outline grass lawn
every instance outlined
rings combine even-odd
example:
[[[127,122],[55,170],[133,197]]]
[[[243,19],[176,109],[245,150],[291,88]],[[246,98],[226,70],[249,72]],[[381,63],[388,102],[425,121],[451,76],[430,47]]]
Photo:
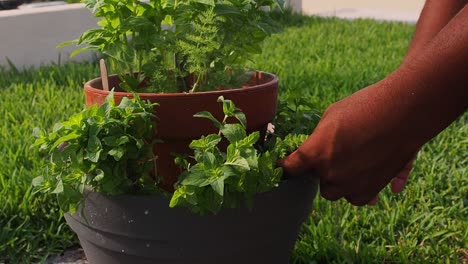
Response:
[[[303,229],[295,248],[292,263],[455,263],[468,261],[468,176],[468,114],[466,114],[423,148],[419,154],[407,189],[400,195],[394,195],[385,190],[377,207],[355,207],[343,201],[329,202],[317,196],[313,213]],[[85,64],[58,65],[20,72],[13,70],[0,70],[0,116],[4,119],[0,124],[0,149],[0,263],[34,263],[43,261],[48,256],[78,243],[77,239],[67,226],[57,209],[57,203],[52,199],[32,195],[30,182],[33,177],[41,174],[40,167],[44,162],[30,146],[33,141],[32,129],[37,126],[48,128],[54,123],[81,109],[84,103],[82,88],[84,82],[99,75],[97,65]],[[309,115],[309,110],[316,109],[320,113],[330,104],[382,78],[398,66],[410,41],[414,26],[400,23],[383,23],[367,20],[348,21],[294,16],[287,18],[285,32],[269,39],[265,46],[265,52],[253,60],[253,67],[275,73],[280,77],[281,100],[283,107],[287,106],[298,109],[298,114],[288,117],[291,131],[310,133],[313,128],[314,118]]]

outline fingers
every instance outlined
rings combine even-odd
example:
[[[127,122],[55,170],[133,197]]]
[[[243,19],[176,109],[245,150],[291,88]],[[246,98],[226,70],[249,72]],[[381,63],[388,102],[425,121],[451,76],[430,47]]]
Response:
[[[323,198],[327,200],[334,201],[338,200],[344,196],[341,193],[340,189],[333,185],[325,183],[322,179],[320,182],[320,194]]]
[[[410,160],[405,166],[402,171],[398,173],[396,177],[391,181],[391,191],[395,193],[399,193],[402,192],[408,181],[411,170],[412,170],[413,164],[416,158],[416,156]]]
[[[288,156],[278,162],[278,166],[282,167],[285,177],[292,177],[299,176],[303,175],[307,173],[311,173],[314,169],[315,161],[313,152],[307,154],[299,149],[292,153]]]
[[[378,205],[377,204],[379,200],[379,196],[378,195],[376,196],[371,200],[366,204],[372,206]]]
[[[349,195],[344,198],[350,203],[355,206],[374,205],[376,205],[378,201],[378,196],[371,196],[371,198],[367,197],[369,196],[362,195],[358,196],[354,195]]]
[[[391,185],[391,191],[394,193],[399,193],[403,191],[405,186],[407,183],[409,177],[410,171],[411,170],[404,170],[401,172],[392,180]]]
[[[338,200],[344,197],[347,201],[353,205],[357,206],[370,205],[376,205],[378,201],[378,194],[374,195],[366,193],[354,193],[347,195],[343,195],[343,188],[338,187],[338,186],[321,182],[320,185],[320,193],[323,198],[327,200],[334,201]]]

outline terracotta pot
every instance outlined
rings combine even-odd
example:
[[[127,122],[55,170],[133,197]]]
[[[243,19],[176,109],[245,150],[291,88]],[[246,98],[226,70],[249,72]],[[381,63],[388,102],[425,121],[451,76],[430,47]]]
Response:
[[[153,195],[143,196],[125,195],[113,197],[93,192],[86,194],[83,210],[79,209],[75,214],[65,214],[66,221],[78,236],[90,264],[111,264],[116,263],[127,264],[151,264],[155,263],[176,264],[232,264],[253,263],[284,264],[288,263],[301,226],[311,212],[318,185],[318,181],[309,175],[283,181],[278,188],[266,193],[258,194],[255,198],[252,210],[242,207],[234,209],[223,209],[216,215],[200,216],[192,213],[185,208],[168,208],[169,198]]]
[[[216,101],[221,94],[226,99],[232,100],[245,114],[247,118],[247,128],[248,132],[259,131],[264,135],[268,123],[273,120],[277,109],[278,77],[272,74],[258,71],[245,88],[193,93],[139,93],[140,98],[154,102],[159,103],[155,113],[158,117],[156,137],[164,142],[156,144],[154,148],[154,153],[157,157],[156,161],[158,177],[161,177],[161,186],[166,190],[171,191],[181,172],[179,168],[175,165],[172,153],[192,154],[188,146],[192,140],[211,133],[215,133],[218,131],[208,119],[192,117],[197,113],[203,111],[209,111],[219,120],[223,119],[222,105]],[[97,78],[86,83],[84,89],[87,107],[93,104],[102,104],[109,92],[103,90],[101,78]],[[119,86],[120,79],[115,75],[109,77],[109,87],[115,87],[114,95],[118,103],[122,97],[132,97],[131,93],[122,92]]]

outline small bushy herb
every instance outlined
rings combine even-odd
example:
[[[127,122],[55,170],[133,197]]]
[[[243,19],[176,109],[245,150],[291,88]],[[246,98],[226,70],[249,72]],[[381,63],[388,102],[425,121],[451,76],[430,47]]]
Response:
[[[51,163],[43,169],[43,175],[35,178],[33,184],[39,192],[56,194],[62,210],[73,212],[77,209],[78,204],[82,201],[85,187],[89,187],[93,190],[113,195],[140,192],[152,185],[153,191],[157,190],[155,183],[150,179],[150,173],[153,167],[153,156],[151,139],[154,133],[153,110],[154,104],[142,102],[136,93],[133,99],[124,97],[118,106],[115,103],[112,91],[102,106],[94,105],[71,117],[67,121],[56,124],[50,134],[35,128],[36,141],[34,145],[47,153]]]
[[[193,162],[178,158],[178,162],[186,171],[181,175],[169,207],[186,206],[196,213],[216,213],[223,207],[233,208],[238,207],[244,202],[251,206],[255,194],[269,191],[278,185],[283,171],[276,167],[276,156],[267,151],[263,153],[259,153],[254,145],[259,141],[260,135],[258,131],[250,134],[246,133],[246,117],[235,105],[231,100],[225,100],[222,96],[217,100],[223,104],[224,119],[220,122],[208,112],[200,112],[194,116],[210,119],[219,130],[219,134],[210,134],[192,142],[189,147],[194,150]],[[226,152],[221,151],[220,147],[227,138],[228,144]],[[227,123],[228,118],[237,118],[238,123]]]
[[[275,133],[278,137],[282,138],[290,134],[311,134],[313,130],[318,123],[321,117],[321,115],[313,101],[312,96],[309,94],[305,93],[299,89],[287,91],[279,98],[277,115],[276,116],[274,122],[277,126]]]
[[[271,152],[276,154],[274,155],[279,159],[281,159],[285,157],[290,154],[301,146],[305,141],[308,137],[310,135],[304,134],[290,134],[283,138],[277,137],[275,137],[266,142],[267,148],[272,148]]]

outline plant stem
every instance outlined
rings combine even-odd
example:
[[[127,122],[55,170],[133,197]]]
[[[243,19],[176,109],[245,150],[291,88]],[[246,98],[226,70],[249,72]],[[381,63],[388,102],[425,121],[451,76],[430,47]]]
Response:
[[[228,116],[226,115],[225,115],[221,124],[224,125],[226,124]],[[221,136],[221,128],[218,133],[219,136]]]

